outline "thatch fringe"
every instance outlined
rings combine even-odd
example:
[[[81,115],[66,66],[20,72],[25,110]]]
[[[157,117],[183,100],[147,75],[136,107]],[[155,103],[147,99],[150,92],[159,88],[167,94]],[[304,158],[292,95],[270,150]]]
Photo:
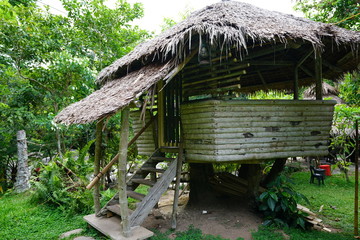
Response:
[[[198,42],[206,40],[209,44],[220,47],[223,52],[235,47],[240,54],[246,53],[246,49],[253,44],[262,44],[268,42],[281,42],[286,44],[289,41],[303,41],[311,43],[314,49],[322,49],[324,46],[322,39],[328,37],[333,38],[335,45],[348,45],[354,52],[358,51],[360,43],[360,33],[346,30],[333,25],[316,22],[306,19],[283,13],[266,10],[245,3],[230,1],[226,2],[220,2],[204,8],[191,14],[187,19],[176,25],[155,38],[139,45],[130,53],[101,71],[98,76],[97,81],[103,84],[108,81],[126,74],[125,68],[127,68],[135,63],[145,64],[152,61],[166,61],[170,58],[175,59],[176,63],[182,62],[187,52],[192,48],[194,43],[201,46]]]

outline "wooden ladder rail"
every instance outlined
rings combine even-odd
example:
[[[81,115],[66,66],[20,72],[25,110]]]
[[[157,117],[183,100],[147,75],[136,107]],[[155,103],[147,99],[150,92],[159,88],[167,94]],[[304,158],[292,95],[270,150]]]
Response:
[[[118,160],[119,156],[119,152],[118,154],[116,154],[114,158],[100,171],[86,187],[86,189],[90,190],[100,179]],[[128,147],[131,146],[152,123],[155,120],[156,116],[157,115],[151,117],[151,118],[139,132],[129,141],[128,146]]]

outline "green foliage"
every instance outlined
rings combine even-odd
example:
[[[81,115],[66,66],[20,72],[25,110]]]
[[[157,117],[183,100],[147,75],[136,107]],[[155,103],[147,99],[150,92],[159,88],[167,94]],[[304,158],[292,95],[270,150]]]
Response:
[[[90,212],[92,204],[92,193],[85,188],[86,176],[93,172],[92,161],[88,159],[87,153],[94,140],[92,140],[83,148],[78,152],[67,152],[62,160],[57,158],[52,161],[47,165],[42,165],[40,173],[38,177],[32,181],[35,188],[35,191],[33,197],[33,201],[45,203],[57,207],[70,214],[73,213],[86,213]],[[69,173],[67,169],[70,169],[75,175]]]
[[[252,240],[270,240],[268,239],[276,240],[302,240],[306,239],[317,240],[324,240],[322,239],[331,240],[346,240],[352,238],[352,236],[348,234],[340,233],[329,233],[316,230],[310,230],[304,231],[300,229],[294,228],[276,228],[272,227],[260,226],[257,232],[252,233]]]
[[[251,99],[293,99],[293,96],[289,94],[288,94],[284,91],[279,91],[275,90],[265,91],[261,90],[251,94],[250,94],[248,98]]]
[[[305,196],[295,191],[290,184],[291,180],[283,176],[279,176],[275,181],[269,184],[267,191],[262,193],[258,198],[259,204],[259,210],[263,212],[266,220],[263,225],[268,225],[300,227],[305,229],[304,213],[297,210],[297,203],[301,200],[309,201]]]
[[[240,168],[240,164],[238,163],[214,163],[213,166],[215,172],[227,172],[231,173],[236,171]]]
[[[94,128],[92,124],[87,125],[66,127],[55,125],[52,121],[55,115],[64,107],[85,97],[99,87],[95,85],[95,78],[99,70],[127,53],[140,41],[150,36],[146,32],[129,24],[133,20],[142,16],[143,12],[141,4],[130,4],[122,0],[116,1],[116,8],[110,8],[105,5],[103,0],[62,0],[64,7],[68,12],[68,16],[56,15],[39,7],[33,1],[13,0],[15,1],[0,0],[0,116],[2,120],[0,124],[0,163],[16,155],[16,131],[23,129],[27,132],[28,139],[37,145],[29,144],[29,152],[38,152],[44,157],[51,157],[73,147],[81,148],[94,136]],[[4,168],[0,165],[2,173]]]
[[[352,140],[352,135],[355,129],[355,120],[360,118],[360,107],[350,107],[346,105],[336,105],[335,107],[333,125],[333,133],[331,137],[331,141],[330,145],[331,149],[333,149],[336,154],[335,156],[337,160],[337,166],[344,172],[348,181],[348,176],[347,174],[348,170],[348,166],[351,164],[348,158],[353,152],[355,148],[355,141]]]
[[[175,235],[176,235],[175,240],[229,240],[224,238],[220,236],[204,235],[201,230],[196,228],[193,225],[189,225],[189,229],[183,232],[176,232]],[[152,240],[163,240],[174,239],[167,236],[172,232],[170,231],[164,232],[166,233],[154,232],[157,234],[149,239]],[[238,238],[235,240],[243,240],[243,238]]]
[[[360,30],[359,2],[356,0],[297,0],[296,2],[295,9],[303,12],[307,18],[317,21],[328,23],[334,23],[341,27],[347,28],[353,30]]]
[[[360,74],[359,70],[354,72],[345,74],[343,80],[340,84],[340,95],[339,95],[348,105],[353,106],[360,106]]]

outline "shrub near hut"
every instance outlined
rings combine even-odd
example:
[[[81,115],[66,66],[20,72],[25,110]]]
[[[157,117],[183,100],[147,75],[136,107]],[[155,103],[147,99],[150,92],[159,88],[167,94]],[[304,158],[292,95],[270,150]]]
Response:
[[[305,229],[305,222],[304,217],[306,216],[305,213],[301,212],[297,209],[297,204],[300,200],[304,200],[309,203],[308,199],[303,195],[297,192],[292,188],[290,179],[282,175],[274,181],[268,185],[268,190],[260,195],[258,199],[259,210],[265,214],[265,219],[264,225],[274,225],[282,227],[285,226],[300,227]]]
[[[332,132],[330,147],[335,158],[337,167],[344,173],[347,181],[349,181],[348,168],[351,164],[350,157],[355,151],[355,141],[353,140],[355,135],[355,120],[360,118],[360,107],[350,107],[346,105],[335,105],[335,111]]]

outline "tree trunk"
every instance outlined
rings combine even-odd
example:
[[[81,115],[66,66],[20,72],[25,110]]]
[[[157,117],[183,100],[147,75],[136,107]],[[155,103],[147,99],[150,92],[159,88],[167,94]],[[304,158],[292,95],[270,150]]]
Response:
[[[61,138],[60,129],[56,126],[55,125],[56,131],[56,136],[57,144],[57,148],[60,159],[63,159],[62,151],[61,146]],[[55,112],[58,112],[58,105],[56,104],[54,104],[54,108]]]
[[[262,174],[260,164],[247,164],[248,166],[248,175],[247,173],[248,187],[247,194],[249,198],[249,199],[254,200],[258,196],[260,183]]]
[[[16,182],[14,187],[16,192],[23,192],[29,189],[30,187],[29,178],[30,180],[30,174],[28,166],[28,155],[27,151],[26,132],[23,130],[21,130],[17,132],[17,138],[18,158],[18,164],[17,169]]]
[[[276,159],[270,171],[263,181],[262,181],[261,185],[265,187],[271,182],[275,180],[283,170],[287,159]]]
[[[0,164],[0,193],[1,193],[7,190],[7,186],[6,171],[6,163],[2,163],[4,164]]]
[[[214,172],[212,164],[206,163],[191,163],[189,164],[190,170],[190,190],[189,203],[191,206],[195,206],[203,203],[210,202],[214,199],[214,194],[211,188],[211,186],[209,180],[214,174]]]

